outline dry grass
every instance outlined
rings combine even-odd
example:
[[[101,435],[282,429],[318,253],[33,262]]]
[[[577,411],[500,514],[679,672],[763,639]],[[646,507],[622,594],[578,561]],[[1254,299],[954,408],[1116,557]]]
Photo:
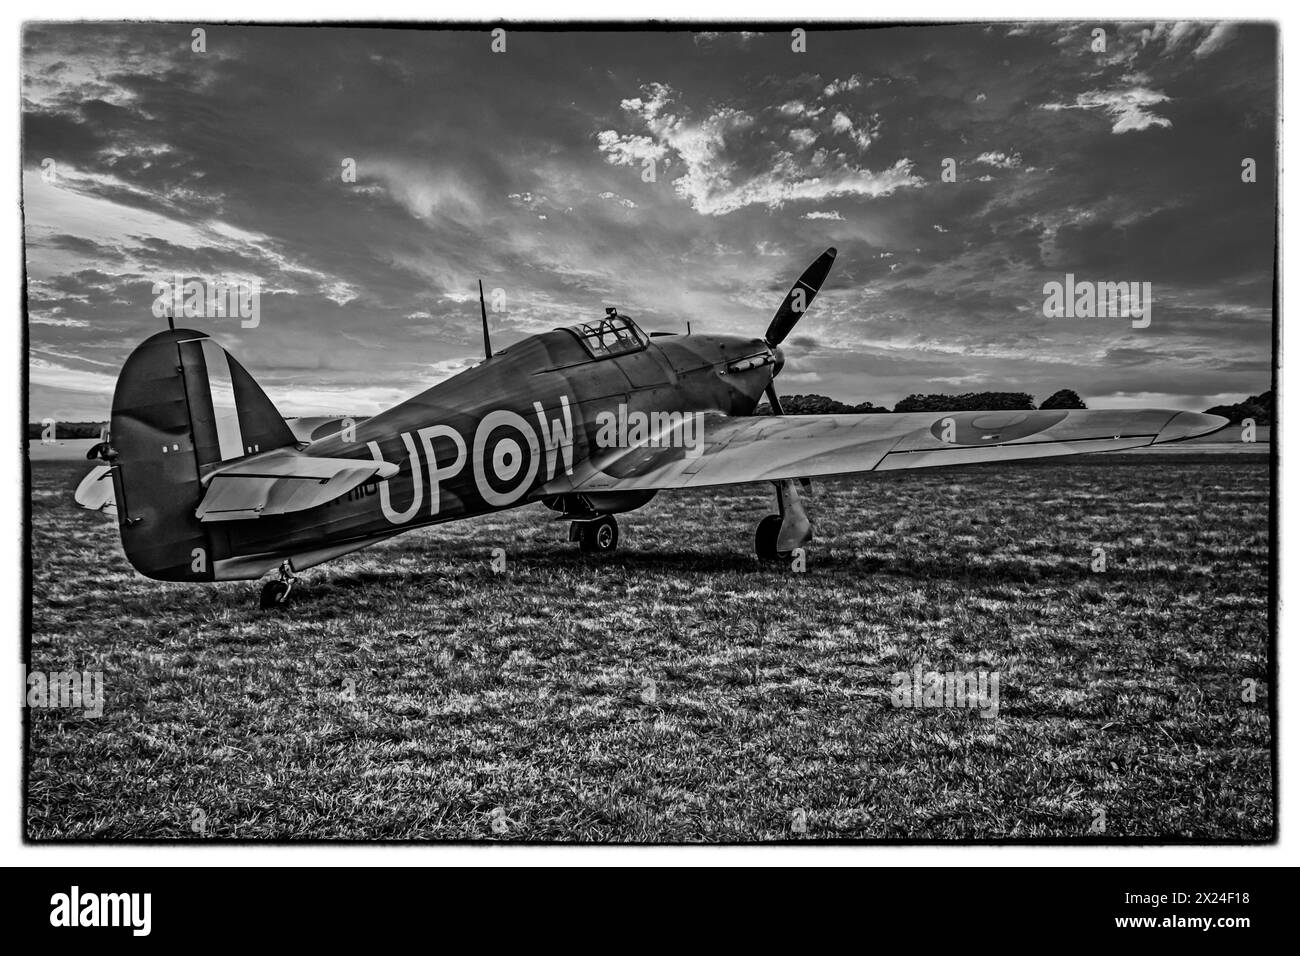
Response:
[[[1267,840],[1273,833],[1268,671],[1268,465],[1263,456],[1100,456],[1057,463],[920,472],[820,483],[810,509],[820,532],[805,575],[756,564],[751,531],[772,500],[764,487],[666,495],[622,520],[623,550],[608,560],[582,558],[540,506],[406,535],[311,572],[290,611],[260,613],[253,584],[186,587],[145,581],[125,564],[111,520],[75,509],[70,492],[85,465],[33,464],[33,668],[103,670],[107,710],[99,720],[60,710],[30,710],[27,834],[33,839],[189,839],[206,838],[629,841],[760,841],[802,839]],[[1000,673],[1001,715],[991,721],[967,711],[893,709],[889,676],[918,662],[937,670],[984,668]],[[1259,681],[1258,702],[1241,701],[1241,680]],[[508,553],[506,574],[490,572],[493,547]],[[1107,572],[1091,572],[1094,546],[1107,549]],[[1104,809],[1105,834],[1088,832]],[[802,809],[807,832],[791,829]]]

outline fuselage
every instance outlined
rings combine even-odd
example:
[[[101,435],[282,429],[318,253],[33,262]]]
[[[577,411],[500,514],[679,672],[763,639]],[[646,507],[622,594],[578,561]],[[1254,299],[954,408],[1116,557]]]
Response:
[[[364,458],[392,463],[400,469],[394,477],[364,485],[323,506],[294,514],[227,524],[230,552],[271,568],[287,557],[300,569],[402,531],[514,507],[545,498],[542,488],[581,462],[619,455],[617,443],[628,440],[628,428],[600,430],[611,422],[661,420],[698,413],[750,415],[780,365],[780,354],[759,338],[703,335],[646,336],[628,322],[637,346],[624,339],[621,354],[608,354],[575,330],[561,329],[529,337],[386,411],[311,442],[304,453],[331,458]]]

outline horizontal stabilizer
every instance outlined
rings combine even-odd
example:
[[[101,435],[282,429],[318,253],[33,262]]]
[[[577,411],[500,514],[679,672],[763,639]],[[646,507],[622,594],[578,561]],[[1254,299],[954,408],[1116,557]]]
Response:
[[[310,456],[293,449],[283,448],[246,458],[211,473],[202,480],[207,490],[195,513],[202,522],[243,520],[269,517],[307,510],[327,503],[372,480],[390,478],[398,472],[398,465],[362,459],[325,458]]]
[[[117,516],[117,511],[110,465],[99,465],[92,469],[80,482],[74,494],[74,501],[83,508],[94,511],[101,511],[111,516]]]

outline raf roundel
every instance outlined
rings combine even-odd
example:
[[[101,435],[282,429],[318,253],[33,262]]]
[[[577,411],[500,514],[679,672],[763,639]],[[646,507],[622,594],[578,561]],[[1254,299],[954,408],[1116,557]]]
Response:
[[[540,445],[532,426],[520,414],[507,410],[496,410],[485,416],[476,430],[472,458],[475,480],[479,493],[487,504],[500,507],[513,504],[529,490],[536,475],[539,463]],[[490,475],[484,464],[490,465]]]
[[[942,416],[933,423],[929,431],[935,438],[948,444],[976,446],[1015,441],[1047,430],[1065,419],[1067,412],[1058,410],[1029,412],[1018,411],[998,412],[955,412]]]

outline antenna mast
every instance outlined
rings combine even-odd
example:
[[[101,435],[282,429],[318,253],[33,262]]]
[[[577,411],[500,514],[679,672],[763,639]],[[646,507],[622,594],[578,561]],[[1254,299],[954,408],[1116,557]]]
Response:
[[[489,333],[487,315],[481,278],[478,282],[479,286],[482,321],[482,328],[485,356],[485,360],[489,360],[492,356]]]

